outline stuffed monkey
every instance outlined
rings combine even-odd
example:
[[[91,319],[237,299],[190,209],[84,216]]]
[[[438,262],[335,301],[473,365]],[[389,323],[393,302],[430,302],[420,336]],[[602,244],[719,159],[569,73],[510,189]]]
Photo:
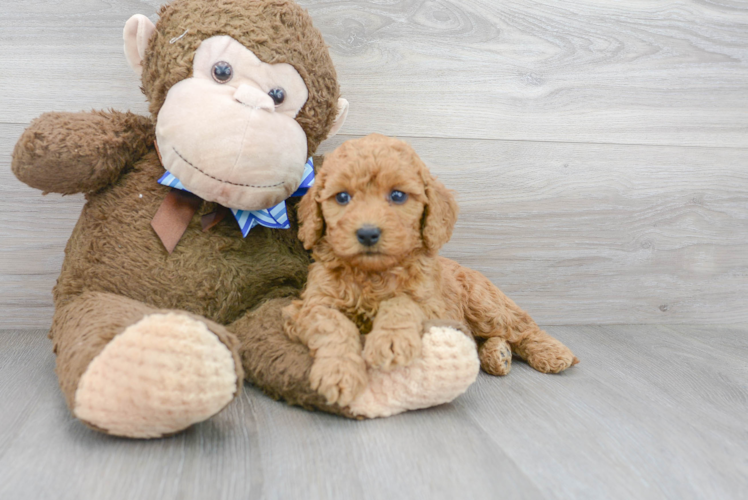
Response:
[[[450,401],[470,385],[479,371],[473,341],[461,332],[445,326],[434,327],[424,335],[424,356],[407,370],[389,372],[370,370],[369,388],[349,406],[330,405],[310,387],[309,374],[312,361],[309,350],[283,334],[281,311],[305,284],[310,258],[298,239],[295,209],[299,197],[313,182],[313,154],[323,140],[338,132],[349,106],[340,96],[335,70],[322,37],[304,10],[289,0],[178,0],[161,8],[157,26],[140,14],[127,21],[124,32],[126,60],[142,78],[142,89],[149,102],[150,118],[120,112],[48,113],[34,120],[19,140],[13,153],[12,170],[21,181],[44,192],[85,193],[87,201],[65,250],[65,260],[53,294],[55,310],[51,331],[60,386],[72,414],[90,427],[113,435],[148,438],[176,433],[217,413],[235,397],[245,377],[270,395],[290,403],[352,417],[378,417]]]

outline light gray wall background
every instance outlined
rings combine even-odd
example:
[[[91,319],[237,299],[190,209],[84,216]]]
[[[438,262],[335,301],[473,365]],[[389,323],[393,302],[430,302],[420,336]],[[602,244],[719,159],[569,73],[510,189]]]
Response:
[[[374,0],[303,0],[330,46],[343,91],[353,107],[340,137],[322,146],[326,152],[344,140],[377,131],[408,140],[446,184],[458,192],[462,213],[453,239],[442,253],[483,272],[542,324],[687,323],[700,324],[748,322],[748,3],[735,0],[614,1]],[[84,202],[82,196],[42,195],[17,181],[10,171],[10,155],[15,142],[31,119],[45,111],[111,108],[146,113],[145,100],[123,56],[121,30],[129,15],[142,12],[155,20],[158,0],[3,0],[0,14],[0,324],[4,328],[48,328],[52,314],[51,290],[61,266],[64,246]]]

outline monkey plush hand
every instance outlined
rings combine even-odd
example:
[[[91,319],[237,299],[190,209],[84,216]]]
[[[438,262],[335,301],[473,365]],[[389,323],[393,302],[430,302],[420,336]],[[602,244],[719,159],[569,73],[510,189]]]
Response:
[[[124,32],[126,59],[140,76],[152,117],[115,112],[49,113],[37,118],[23,134],[14,151],[12,167],[19,180],[46,192],[85,193],[87,201],[69,241],[61,273],[54,290],[55,312],[50,336],[53,340],[60,386],[73,415],[97,431],[144,439],[175,433],[216,414],[234,398],[246,378],[274,398],[351,417],[376,417],[450,401],[472,384],[479,366],[472,341],[453,328],[435,327],[424,336],[422,357],[404,372],[370,371],[368,387],[346,407],[329,403],[309,386],[312,359],[308,347],[292,341],[283,333],[281,311],[304,286],[310,258],[297,237],[296,198],[311,183],[309,158],[324,139],[338,132],[349,107],[340,97],[336,74],[324,42],[305,11],[289,0],[177,0],[161,8],[157,26],[140,14],[127,21]]]

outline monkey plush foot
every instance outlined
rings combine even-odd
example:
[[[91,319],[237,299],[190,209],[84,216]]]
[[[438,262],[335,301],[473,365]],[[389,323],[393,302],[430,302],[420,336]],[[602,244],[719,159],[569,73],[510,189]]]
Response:
[[[371,418],[391,416],[405,411],[425,408],[449,402],[464,392],[476,379],[480,366],[474,341],[464,333],[454,328],[433,325],[422,337],[422,345],[421,356],[405,367],[398,367],[389,371],[369,369],[369,385],[347,408],[356,416]]]
[[[204,323],[180,313],[150,314],[117,335],[89,365],[81,378],[75,394],[74,414],[89,425],[114,435],[138,438],[153,438],[180,431],[217,413],[232,400],[237,389],[237,375],[232,353]]]

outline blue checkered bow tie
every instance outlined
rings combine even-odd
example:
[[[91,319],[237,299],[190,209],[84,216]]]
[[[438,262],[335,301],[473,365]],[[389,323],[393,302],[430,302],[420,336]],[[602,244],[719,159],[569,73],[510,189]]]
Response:
[[[278,229],[290,229],[290,224],[288,218],[286,204],[284,200],[271,208],[252,211],[234,209],[229,207],[240,227],[245,238],[252,228],[259,224],[266,227]],[[315,179],[313,160],[311,157],[306,161],[301,183],[297,189],[290,197],[303,196],[313,184]],[[158,181],[160,184],[177,189],[189,192],[174,175],[167,171]]]

